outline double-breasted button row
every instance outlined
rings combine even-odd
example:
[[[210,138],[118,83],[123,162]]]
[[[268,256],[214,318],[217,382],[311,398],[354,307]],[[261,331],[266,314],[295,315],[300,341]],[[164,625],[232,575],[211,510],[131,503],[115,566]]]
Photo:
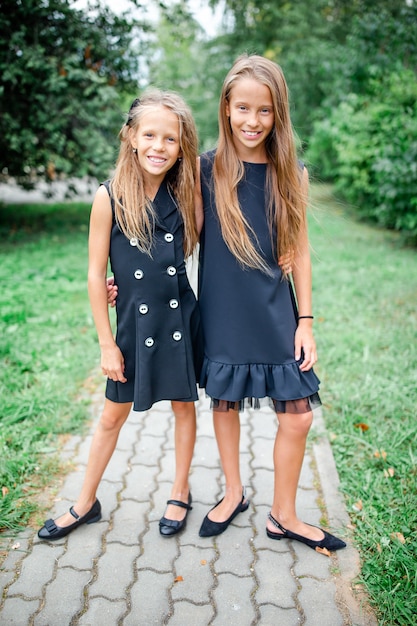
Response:
[[[143,315],[147,314],[149,310],[149,308],[147,304],[143,303],[138,308],[139,312]],[[172,298],[169,302],[169,307],[172,309],[177,309],[179,305],[179,304],[178,300]]]
[[[178,342],[179,341],[182,339],[182,333],[179,331],[175,331],[172,336],[173,340]],[[153,338],[151,337],[147,337],[144,342],[146,347],[150,347],[149,348],[153,346],[155,342]]]
[[[168,267],[166,271],[168,275],[172,277],[176,275],[177,271],[175,267],[173,266],[168,266]],[[142,279],[144,275],[144,271],[140,269],[136,269],[134,273],[134,277],[138,280]]]

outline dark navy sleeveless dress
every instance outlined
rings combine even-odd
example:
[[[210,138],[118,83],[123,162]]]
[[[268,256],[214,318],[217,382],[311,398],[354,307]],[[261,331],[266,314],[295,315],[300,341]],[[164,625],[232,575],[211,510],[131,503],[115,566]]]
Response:
[[[118,288],[118,295],[116,303],[117,325],[116,342],[124,356],[126,384],[107,379],[106,397],[115,402],[134,402],[134,410],[141,411],[149,409],[153,403],[163,400],[194,401],[198,398],[196,384],[200,372],[202,357],[202,336],[198,305],[186,273],[183,248],[183,222],[176,205],[164,180],[153,202],[157,216],[152,257],[139,250],[134,240],[129,240],[121,231],[116,223],[114,215],[114,203],[112,199],[113,223],[111,234],[110,255],[111,268]],[[108,180],[104,184],[109,192]]]
[[[318,394],[319,380],[313,370],[302,372],[294,356],[294,337],[297,326],[297,316],[294,299],[289,282],[283,279],[270,235],[265,204],[266,164],[245,163],[245,178],[238,186],[238,197],[243,214],[256,233],[262,253],[271,271],[271,275],[256,269],[243,269],[223,241],[214,203],[214,189],[212,179],[214,151],[201,156],[201,179],[204,208],[204,225],[200,242],[199,300],[205,347],[205,352],[200,385],[215,402],[226,401],[234,408],[242,407],[242,401],[249,399],[271,398],[277,411],[301,413],[321,403]]]

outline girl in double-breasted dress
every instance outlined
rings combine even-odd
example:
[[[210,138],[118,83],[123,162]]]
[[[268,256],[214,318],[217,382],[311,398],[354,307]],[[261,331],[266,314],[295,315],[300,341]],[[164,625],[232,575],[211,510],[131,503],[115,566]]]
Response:
[[[161,535],[172,536],[184,527],[191,504],[188,476],[194,447],[196,430],[195,402],[202,351],[199,312],[195,296],[186,275],[185,258],[192,254],[198,239],[198,224],[194,203],[197,154],[197,134],[190,110],[178,94],[153,90],[133,102],[126,123],[120,131],[121,146],[114,176],[99,187],[94,200],[90,218],[88,283],[90,300],[101,352],[101,369],[107,380],[104,408],[92,441],[85,477],[78,500],[67,513],[55,520],[47,520],[38,533],[39,538],[53,540],[63,537],[83,523],[91,523],[101,519],[101,505],[95,493],[116,445],[118,435],[131,410],[144,411],[160,400],[171,400],[175,421],[176,471],[168,507],[159,524]],[[106,278],[109,259],[118,289],[116,309],[117,329],[114,338],[108,311]]]

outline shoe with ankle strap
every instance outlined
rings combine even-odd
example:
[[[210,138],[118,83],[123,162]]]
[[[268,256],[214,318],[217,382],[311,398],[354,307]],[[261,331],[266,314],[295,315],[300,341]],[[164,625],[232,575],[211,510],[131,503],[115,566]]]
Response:
[[[64,537],[84,523],[89,524],[99,521],[101,518],[101,504],[97,498],[96,501],[88,512],[82,517],[77,514],[72,506],[69,511],[76,521],[68,526],[62,527],[56,525],[53,519],[46,520],[45,524],[38,532],[38,538],[46,540],[56,540]]]
[[[177,520],[171,520],[165,517],[162,517],[159,522],[159,530],[161,535],[166,537],[175,535],[185,527],[188,513],[192,508],[191,503],[193,499],[190,492],[188,498],[188,504],[178,500],[168,500],[166,505],[174,505],[186,509],[186,513],[184,519],[179,521]]]
[[[316,541],[292,532],[286,529],[269,513],[268,517],[272,524],[282,532],[274,532],[266,528],[266,532],[268,537],[275,540],[290,539],[301,542],[315,550],[317,548],[325,548],[332,552],[346,547],[346,543],[342,540],[334,536],[320,528],[320,529],[324,534],[324,538],[319,541]]]

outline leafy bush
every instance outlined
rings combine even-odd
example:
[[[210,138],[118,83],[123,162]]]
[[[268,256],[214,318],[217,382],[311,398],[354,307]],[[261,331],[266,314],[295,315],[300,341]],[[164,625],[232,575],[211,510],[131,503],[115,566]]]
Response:
[[[369,95],[350,94],[326,119],[316,122],[306,158],[317,168],[322,178],[334,181],[336,191],[353,204],[360,215],[373,220],[385,227],[403,232],[417,242],[417,79],[412,71],[404,69],[400,72],[390,74],[384,82],[373,85],[373,92]]]

